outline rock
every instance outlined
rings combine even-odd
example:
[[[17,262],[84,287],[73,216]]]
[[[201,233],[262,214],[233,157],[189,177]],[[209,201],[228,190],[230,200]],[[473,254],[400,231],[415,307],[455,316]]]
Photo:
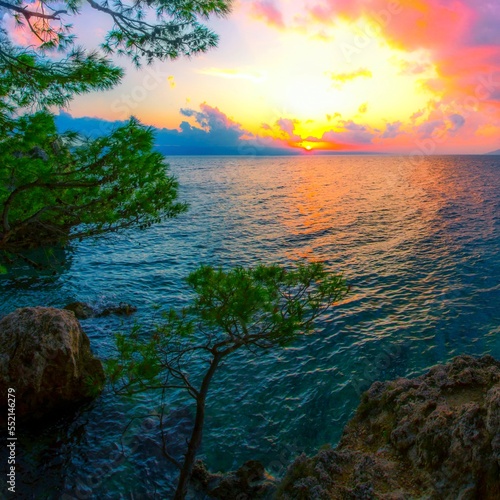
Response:
[[[87,319],[95,316],[96,315],[94,310],[89,304],[81,302],[74,302],[66,305],[64,308],[66,310],[72,311],[77,319]]]
[[[98,317],[102,317],[107,316],[112,314],[119,315],[124,315],[128,316],[136,312],[137,308],[129,304],[122,302],[120,302],[118,306],[111,306],[105,309],[96,315]]]
[[[337,448],[324,450],[311,458],[300,456],[291,466],[279,487],[278,498],[285,499],[395,498],[500,499],[500,363],[489,356],[477,359],[469,356],[459,356],[446,365],[433,367],[427,374],[412,380],[400,379],[384,383],[377,382],[365,393],[354,417],[347,425]]]
[[[193,469],[192,478],[200,486],[202,490],[212,498],[223,500],[240,500],[263,499],[271,498],[275,490],[275,486],[266,473],[263,465],[259,462],[251,459],[236,471],[225,474],[213,474],[209,472],[201,461],[197,461]]]
[[[99,311],[88,304],[83,302],[74,302],[65,306],[64,309],[72,311],[78,319],[86,319],[94,317],[105,317],[112,314],[119,315],[130,315],[136,312],[137,308],[135,306],[122,302],[115,306],[110,306]]]
[[[101,362],[91,353],[89,340],[72,312],[51,308],[36,307],[19,309],[0,320],[0,394],[6,395],[8,387],[15,389],[16,407],[16,420],[41,418],[72,407],[97,395],[103,387],[105,376]],[[5,424],[7,397],[0,399],[0,424]]]

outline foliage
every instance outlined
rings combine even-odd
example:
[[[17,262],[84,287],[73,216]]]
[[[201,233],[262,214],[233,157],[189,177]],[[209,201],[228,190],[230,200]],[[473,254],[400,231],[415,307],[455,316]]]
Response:
[[[245,348],[254,353],[258,350],[286,347],[301,335],[311,333],[316,319],[335,303],[345,297],[347,288],[341,276],[329,274],[322,263],[311,263],[288,270],[276,265],[266,266],[262,265],[252,269],[238,268],[228,271],[202,266],[188,277],[187,282],[195,294],[191,306],[181,311],[170,310],[149,337],[136,327],[129,336],[117,335],[117,344],[119,355],[108,363],[108,372],[111,380],[117,390],[131,393],[149,390],[185,389],[196,402],[196,420],[182,465],[164,449],[165,456],[178,466],[181,472],[176,498],[183,498],[201,440],[206,399],[211,381],[219,365],[233,352]],[[195,360],[207,369],[201,376],[188,372]]]
[[[75,48],[59,60],[49,57],[40,49],[16,47],[11,43],[0,25],[0,126],[7,126],[8,112],[19,112],[19,108],[27,108],[32,110],[41,109],[51,106],[66,106],[73,96],[96,90],[107,90],[118,84],[124,73],[121,69],[112,65],[110,61],[101,56],[97,52],[87,53],[83,48]]]
[[[35,114],[22,116],[15,121],[15,129],[0,137],[0,194],[2,245],[6,252],[35,245],[47,245],[133,226],[144,228],[166,217],[172,217],[183,211],[186,206],[175,202],[177,182],[165,174],[166,170],[162,155],[153,151],[153,134],[133,119],[125,126],[108,135],[92,140],[84,139],[75,134],[58,135],[53,117],[44,111]]]
[[[82,13],[83,8],[89,6],[95,11],[93,18],[98,14],[111,19],[112,25],[105,35],[102,47],[105,53],[129,56],[137,65],[143,60],[150,62],[156,59],[163,60],[176,58],[182,55],[190,55],[205,51],[217,44],[218,38],[216,34],[198,20],[207,19],[212,15],[225,16],[230,12],[231,0],[137,0],[129,4],[121,1],[75,0],[49,1],[45,0],[27,4],[22,0],[0,0],[0,7],[13,16],[18,26],[25,26],[33,35],[34,39],[43,50],[59,49],[64,51],[72,48],[75,40],[69,20],[73,17]]]
[[[92,140],[70,133],[61,135],[56,130],[53,117],[47,110],[52,106],[66,106],[74,96],[87,92],[107,90],[118,84],[124,72],[107,58],[113,54],[129,57],[136,65],[200,53],[216,45],[217,35],[199,21],[214,15],[223,16],[229,12],[231,0],[140,0],[130,3],[88,0],[38,1],[25,4],[22,0],[0,0],[0,272],[4,272],[15,257],[23,257],[24,250],[110,232],[127,227],[144,227],[184,211],[186,206],[176,202],[177,184],[159,155],[153,151],[154,141],[152,131],[134,119],[107,136]],[[73,17],[80,15],[85,7],[91,7],[95,14],[112,19],[112,25],[104,37],[100,51],[90,52],[78,46],[70,22]],[[25,46],[16,45],[14,29],[20,30],[28,41]]]

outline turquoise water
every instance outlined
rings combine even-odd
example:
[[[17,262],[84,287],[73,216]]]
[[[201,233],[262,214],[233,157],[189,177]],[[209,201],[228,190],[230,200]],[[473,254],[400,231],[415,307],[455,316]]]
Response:
[[[413,164],[403,157],[188,157],[171,159],[171,168],[180,180],[182,199],[191,203],[189,213],[143,232],[130,232],[77,247],[60,273],[35,280],[19,269],[16,278],[0,281],[2,315],[18,307],[40,305],[61,307],[78,299],[98,306],[125,301],[138,306],[137,316],[127,320],[111,317],[82,321],[96,353],[103,359],[112,353],[114,331],[127,331],[134,320],[148,325],[157,314],[154,307],[184,306],[190,297],[182,278],[201,263],[228,266],[275,262],[288,263],[301,259],[325,260],[332,271],[343,273],[351,286],[351,295],[323,318],[315,335],[301,340],[288,349],[265,355],[240,354],[218,372],[211,394],[202,454],[212,469],[229,470],[251,458],[260,460],[276,475],[281,475],[293,456],[303,451],[309,454],[325,443],[335,444],[359,401],[359,395],[372,381],[419,374],[429,367],[463,353],[478,355],[489,353],[500,359],[500,157],[432,157]],[[71,498],[167,498],[172,486],[172,472],[159,452],[156,420],[147,416],[158,410],[159,399],[147,396],[128,401],[107,392],[69,427],[59,423],[39,436],[28,433],[20,440],[22,470],[18,471],[18,487],[38,498],[59,498],[65,493]],[[178,448],[192,420],[187,400],[170,401],[171,440]],[[130,418],[140,416],[123,435]]]

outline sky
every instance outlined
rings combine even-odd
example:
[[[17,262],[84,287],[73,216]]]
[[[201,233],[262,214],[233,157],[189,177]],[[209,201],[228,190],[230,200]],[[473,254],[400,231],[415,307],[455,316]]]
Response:
[[[500,1],[482,0],[239,0],[228,18],[211,20],[209,24],[220,36],[219,47],[193,58],[154,64],[136,71],[124,58],[117,61],[127,69],[122,85],[109,92],[88,94],[75,99],[63,113],[63,118],[95,117],[109,121],[124,120],[132,114],[145,123],[162,129],[165,140],[174,148],[190,144],[238,148],[239,152],[265,150],[270,147],[289,149],[295,151],[374,152],[422,155],[445,153],[485,153],[500,147]],[[93,11],[74,22],[80,41],[89,47],[97,44],[108,26],[106,18]]]

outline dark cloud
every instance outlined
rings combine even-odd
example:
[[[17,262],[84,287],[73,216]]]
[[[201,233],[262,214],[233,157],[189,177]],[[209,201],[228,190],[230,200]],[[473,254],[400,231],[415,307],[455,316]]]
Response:
[[[438,129],[444,126],[444,122],[441,120],[432,120],[422,124],[417,128],[417,132],[419,136],[423,139],[432,137],[432,136],[436,129]]]
[[[283,148],[282,144],[271,138],[263,138],[255,136],[242,128],[240,124],[232,120],[219,110],[206,104],[202,104],[199,111],[188,109],[180,110],[185,117],[194,119],[194,124],[187,121],[182,121],[178,129],[155,129],[156,146],[159,151],[166,155],[214,155],[237,154],[265,155],[282,154],[292,154],[293,150]],[[94,137],[106,134],[124,124],[126,122],[112,122],[96,118],[85,117],[81,118],[74,118],[68,113],[61,111],[56,118],[57,126],[60,131],[74,130],[87,136]]]
[[[387,123],[386,128],[384,132],[381,136],[382,139],[396,138],[400,133],[401,135],[401,130],[402,122],[399,121],[391,123]]]
[[[73,118],[72,115],[61,109],[56,117],[56,123],[59,130],[63,132],[71,130],[75,130],[82,134],[94,138],[105,134],[109,134],[113,130],[125,124],[125,121],[113,121],[113,122],[94,117]]]
[[[338,144],[353,146],[372,144],[372,141],[376,134],[369,130],[366,126],[358,124],[352,121],[343,121],[342,123],[344,130],[336,131],[332,130],[323,134],[322,139],[323,141],[338,145]]]
[[[346,130],[355,131],[366,131],[367,129],[365,126],[357,124],[351,120],[347,121],[343,121],[343,125]]]
[[[449,119],[452,123],[452,127],[453,128],[449,129],[450,133],[455,133],[462,128],[465,123],[465,119],[462,115],[458,114],[453,114],[449,116]]]
[[[193,117],[195,121],[200,127],[191,126],[188,122],[182,122],[180,127],[181,129],[182,140],[187,140],[194,141],[193,145],[209,145],[215,147],[237,147],[242,136],[246,134],[240,125],[229,118],[217,108],[215,108],[203,103],[200,107],[201,111],[197,111],[192,109],[181,109],[181,114],[187,117]],[[167,129],[161,129],[158,134],[158,140],[166,139],[171,131]]]
[[[474,45],[500,45],[500,6],[497,0],[465,0],[465,3],[474,11],[475,17],[474,23],[471,30],[468,42]]]

